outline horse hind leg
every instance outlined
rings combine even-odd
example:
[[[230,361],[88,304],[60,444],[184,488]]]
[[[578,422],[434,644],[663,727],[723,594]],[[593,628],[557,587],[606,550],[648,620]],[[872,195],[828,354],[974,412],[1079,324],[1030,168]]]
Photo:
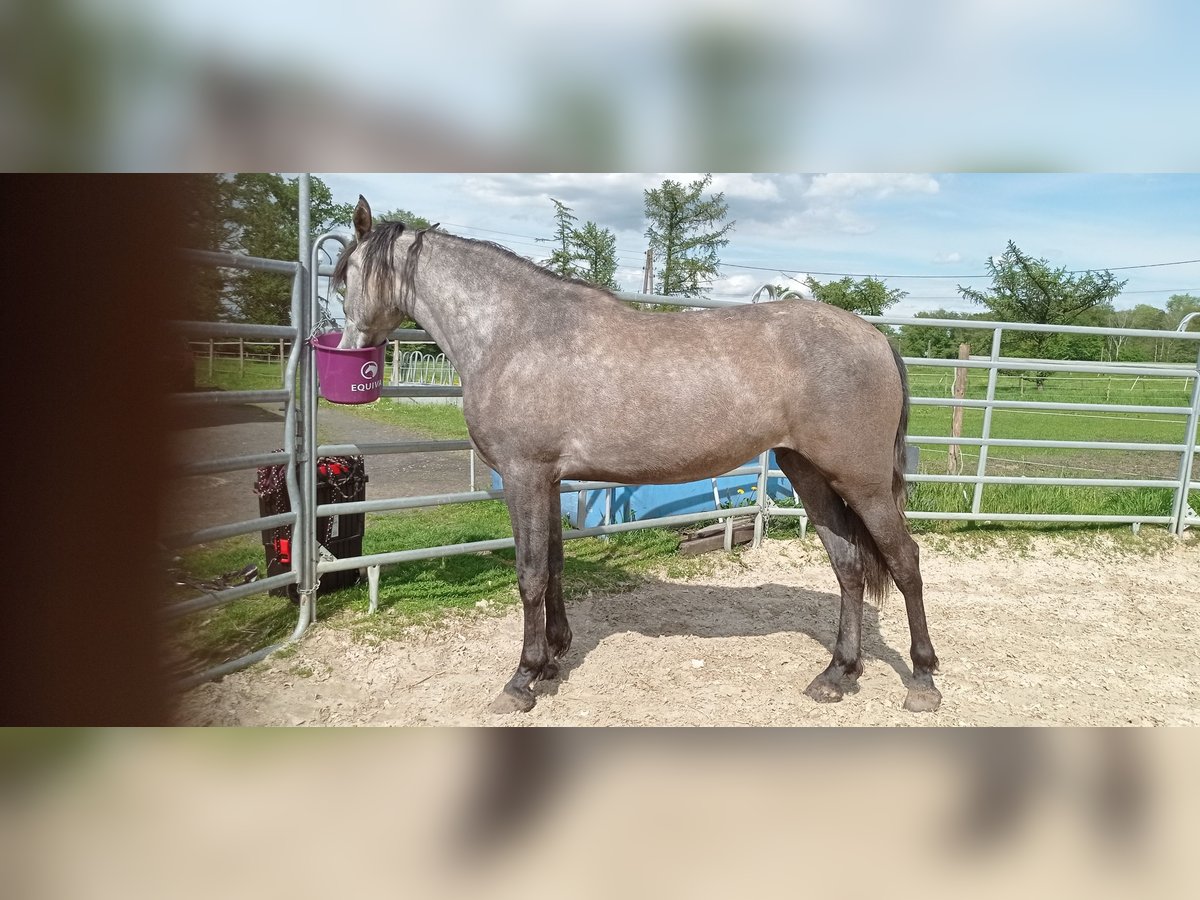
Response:
[[[910,633],[913,675],[904,704],[905,709],[914,712],[932,712],[940,706],[942,696],[934,684],[932,675],[938,670],[939,662],[930,639],[923,601],[923,582],[919,565],[919,547],[909,533],[903,515],[890,491],[874,491],[860,494],[851,493],[845,498],[872,537],[874,548],[904,597]]]
[[[855,541],[854,524],[842,499],[834,492],[827,479],[795,450],[777,448],[776,459],[803,502],[809,518],[826,550],[840,587],[841,609],[838,634],[829,666],[812,680],[805,693],[818,702],[836,702],[842,700],[848,685],[853,689],[863,670],[861,658],[861,635],[866,574],[863,558]]]

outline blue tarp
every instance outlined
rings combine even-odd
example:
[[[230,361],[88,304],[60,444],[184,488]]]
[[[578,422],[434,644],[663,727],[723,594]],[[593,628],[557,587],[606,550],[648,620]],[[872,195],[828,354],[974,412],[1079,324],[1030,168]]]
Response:
[[[613,488],[613,522],[640,521],[660,517],[715,509],[711,479],[679,484]],[[757,474],[718,478],[718,492],[722,505],[752,505],[757,499]],[[607,490],[588,491],[584,528],[603,524]],[[776,501],[792,498],[791,486],[785,477],[768,478],[768,495]],[[581,527],[577,521],[578,505],[576,493],[564,493],[561,499],[563,513],[575,527]],[[503,486],[500,477],[493,472],[493,487]],[[778,469],[773,451],[770,455],[770,468]],[[757,465],[757,457],[744,465]]]

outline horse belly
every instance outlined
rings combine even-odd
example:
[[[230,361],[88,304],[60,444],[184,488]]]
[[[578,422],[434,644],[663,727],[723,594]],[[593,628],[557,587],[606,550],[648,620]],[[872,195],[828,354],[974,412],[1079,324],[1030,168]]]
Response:
[[[715,421],[698,418],[666,417],[667,421],[640,421],[628,418],[610,420],[605,427],[597,427],[595,422],[582,425],[571,434],[561,462],[564,478],[607,480],[628,483],[679,483],[718,475],[742,465],[773,445],[771,438],[756,427],[743,425],[736,420]]]

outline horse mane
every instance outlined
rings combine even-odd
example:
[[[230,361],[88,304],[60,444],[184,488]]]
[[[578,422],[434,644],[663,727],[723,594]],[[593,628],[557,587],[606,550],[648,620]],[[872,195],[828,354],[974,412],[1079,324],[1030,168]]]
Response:
[[[391,250],[400,236],[409,226],[399,221],[384,221],[375,226],[360,243],[356,238],[346,247],[337,261],[331,279],[331,288],[344,284],[350,257],[360,244],[364,247],[363,266],[364,281],[369,283],[373,277],[381,287],[395,274],[396,262]],[[438,240],[446,240],[486,248],[514,262],[530,273],[560,282],[587,288],[612,297],[611,291],[581,279],[559,275],[495,242],[461,236],[437,230]],[[418,258],[425,236],[436,229],[435,225],[418,231],[409,253]]]
[[[383,221],[373,228],[361,242],[354,238],[345,248],[336,262],[330,283],[332,289],[345,283],[350,258],[361,243],[364,249],[364,277],[368,282],[374,274],[381,282],[394,272],[394,262],[390,250],[398,238],[408,227],[403,221]]]

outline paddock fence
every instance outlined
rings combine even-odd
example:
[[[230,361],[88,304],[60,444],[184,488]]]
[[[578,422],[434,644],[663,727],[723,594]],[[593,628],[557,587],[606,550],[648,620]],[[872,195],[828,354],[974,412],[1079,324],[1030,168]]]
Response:
[[[961,486],[967,508],[960,511],[909,511],[909,518],[996,522],[1112,523],[1163,526],[1177,534],[1200,521],[1188,503],[1188,492],[1200,487],[1193,473],[1200,402],[1200,365],[1162,365],[1019,359],[1000,355],[1003,335],[1019,330],[1186,341],[1199,351],[1200,333],[971,321],[970,331],[991,333],[989,353],[965,359],[906,358],[912,377],[912,407],[959,407],[982,415],[977,436],[911,433],[907,442],[928,452],[953,445],[976,450],[973,468],[956,473],[911,472],[907,477],[911,485],[946,484]],[[175,396],[176,404],[282,404],[285,410],[282,452],[197,461],[175,466],[178,477],[244,470],[285,462],[291,513],[220,524],[163,538],[164,547],[176,550],[283,525],[293,526],[292,569],[287,573],[219,591],[207,591],[164,605],[163,616],[171,620],[205,611],[283,586],[296,585],[300,600],[295,629],[287,640],[183,678],[186,688],[250,665],[302,634],[317,617],[316,590],[324,574],[351,569],[367,570],[371,586],[371,611],[377,606],[378,567],[513,547],[512,537],[439,546],[406,548],[343,559],[321,558],[317,536],[317,518],[356,513],[373,514],[503,499],[503,489],[379,498],[339,504],[317,504],[317,459],[322,456],[399,454],[473,449],[467,439],[320,444],[317,375],[308,339],[323,320],[318,307],[318,280],[332,274],[332,267],[317,262],[327,243],[348,244],[347,236],[327,232],[302,249],[302,261],[290,262],[187,250],[186,257],[197,265],[276,272],[292,276],[290,326],[195,322],[176,322],[178,333],[200,345],[227,340],[290,348],[282,359],[280,388],[267,390],[194,392]],[[728,542],[735,518],[754,516],[754,544],[759,542],[770,517],[807,517],[802,505],[773,504],[767,492],[767,479],[784,477],[766,454],[719,477],[754,476],[757,487],[753,502],[734,508],[722,505],[714,487],[713,509],[623,522],[613,520],[613,491],[627,485],[596,481],[563,482],[561,493],[576,494],[581,513],[598,491],[604,494],[602,525],[564,529],[564,540],[616,534],[634,530],[724,521]],[[987,487],[1014,484],[1043,487],[1156,488],[1172,493],[1169,514],[1006,513],[981,510]],[[1014,411],[1128,418],[1148,415],[1181,425],[1178,441],[1078,440],[1002,437],[994,433],[994,417]],[[992,451],[1035,450],[1116,451],[1168,460],[1171,474],[1154,477],[1090,477],[988,473]],[[1001,379],[1032,372],[1040,378],[1109,379],[1108,400],[1044,401],[1033,388],[1013,399],[997,396]],[[453,383],[388,383],[381,389],[385,398],[462,397],[462,386],[452,379]],[[1173,385],[1158,402],[1113,402],[1112,382],[1125,387],[1132,378]],[[982,373],[988,379],[982,398],[950,397],[941,375],[957,368]],[[705,308],[736,306],[738,301],[687,299],[619,292],[622,301]],[[865,318],[876,325],[964,328],[963,321],[883,316]],[[431,342],[424,330],[396,330],[388,339],[402,343]],[[307,211],[306,195],[301,197],[302,217]],[[307,221],[302,218],[300,233],[307,234]]]

